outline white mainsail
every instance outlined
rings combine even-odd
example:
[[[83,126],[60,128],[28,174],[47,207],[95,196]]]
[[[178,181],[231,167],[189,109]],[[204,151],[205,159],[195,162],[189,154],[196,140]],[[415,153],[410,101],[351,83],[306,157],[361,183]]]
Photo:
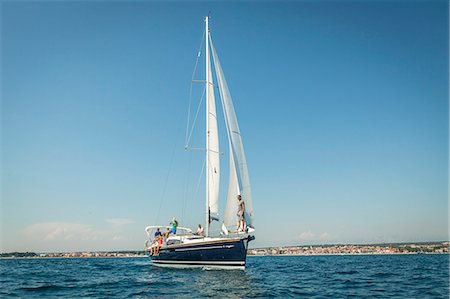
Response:
[[[233,170],[233,166],[230,167],[230,175],[229,190],[233,194],[229,194],[227,204],[227,209],[225,213],[225,225],[229,227],[237,223],[232,218],[236,219],[236,213],[232,211],[237,211],[237,206],[238,202],[234,190],[234,185],[237,185],[237,188],[245,204],[245,211],[244,215],[247,226],[253,227],[253,211],[249,177],[246,159],[241,136],[233,103],[219,60],[211,39],[209,34],[209,40],[211,49],[213,56],[215,69],[223,108],[226,122],[230,145],[230,164],[234,164],[234,172]]]
[[[209,47],[208,44],[208,35],[207,33],[206,42],[206,121],[207,119],[206,128],[206,175],[207,209],[207,221],[209,221],[209,213],[213,216],[218,213],[218,200],[219,196],[220,174],[219,142],[217,121],[216,110],[213,81],[211,68]],[[208,29],[208,24],[205,25]]]

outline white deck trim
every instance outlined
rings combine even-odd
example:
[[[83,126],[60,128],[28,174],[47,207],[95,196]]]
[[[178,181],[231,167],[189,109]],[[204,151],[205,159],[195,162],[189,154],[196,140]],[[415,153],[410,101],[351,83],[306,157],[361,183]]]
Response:
[[[211,262],[205,261],[180,261],[158,260],[152,260],[152,265],[159,267],[174,268],[195,268],[216,269],[239,270],[245,270],[245,262],[241,262],[231,261],[230,262],[224,261]]]

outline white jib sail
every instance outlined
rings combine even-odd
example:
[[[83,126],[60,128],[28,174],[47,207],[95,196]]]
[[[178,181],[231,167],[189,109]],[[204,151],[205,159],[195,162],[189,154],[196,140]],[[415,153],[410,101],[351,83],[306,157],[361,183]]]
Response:
[[[215,69],[226,122],[229,137],[231,144],[231,153],[233,157],[236,173],[238,188],[245,204],[245,211],[244,216],[247,226],[253,227],[253,211],[249,177],[247,164],[243,144],[234,107],[231,96],[216,52],[210,36],[209,35],[210,45],[213,56]],[[236,205],[238,203],[236,198],[228,198],[228,201],[234,201],[236,204],[230,203],[231,206]],[[230,212],[226,211],[226,215]],[[227,202],[227,209],[229,205]],[[232,182],[230,179],[230,185]]]
[[[207,118],[206,147],[207,151],[206,155],[207,175],[207,198],[209,209],[211,216],[218,213],[218,203],[220,179],[220,168],[219,145],[218,129],[217,124],[216,110],[213,81],[211,69],[209,49],[206,52],[206,65],[207,63],[206,72],[207,72],[206,77],[207,90],[206,95],[207,99],[206,103],[207,111]]]
[[[229,140],[230,162],[229,186],[228,187],[227,200],[225,212],[224,217],[224,221],[225,229],[222,230],[227,234],[228,230],[235,231],[237,228],[237,213],[238,209],[237,200],[237,196],[240,192],[238,183],[235,163],[232,152],[231,140]]]

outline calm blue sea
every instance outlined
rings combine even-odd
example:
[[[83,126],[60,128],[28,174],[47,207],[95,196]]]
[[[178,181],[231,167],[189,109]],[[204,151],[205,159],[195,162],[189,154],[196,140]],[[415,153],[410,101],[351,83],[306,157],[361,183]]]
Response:
[[[352,296],[360,297],[399,298],[449,298],[449,255],[362,255],[360,256],[310,256],[288,257],[249,257],[247,271],[205,270],[197,269],[187,270],[158,268],[151,266],[148,258],[90,258],[68,259],[0,259],[0,297],[18,297],[29,298],[46,296],[71,298],[76,297],[88,297],[95,298],[134,297],[139,298],[168,296],[173,297],[297,297],[334,298]]]

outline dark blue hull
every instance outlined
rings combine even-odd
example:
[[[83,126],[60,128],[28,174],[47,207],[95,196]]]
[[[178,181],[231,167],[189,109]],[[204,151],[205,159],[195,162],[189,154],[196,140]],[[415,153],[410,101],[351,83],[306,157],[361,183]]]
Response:
[[[171,245],[161,248],[159,255],[155,256],[151,256],[153,263],[158,266],[175,267],[201,267],[224,268],[231,268],[244,269],[245,267],[248,242],[254,238],[252,237],[241,238],[220,240],[209,241],[192,244],[183,244]]]

